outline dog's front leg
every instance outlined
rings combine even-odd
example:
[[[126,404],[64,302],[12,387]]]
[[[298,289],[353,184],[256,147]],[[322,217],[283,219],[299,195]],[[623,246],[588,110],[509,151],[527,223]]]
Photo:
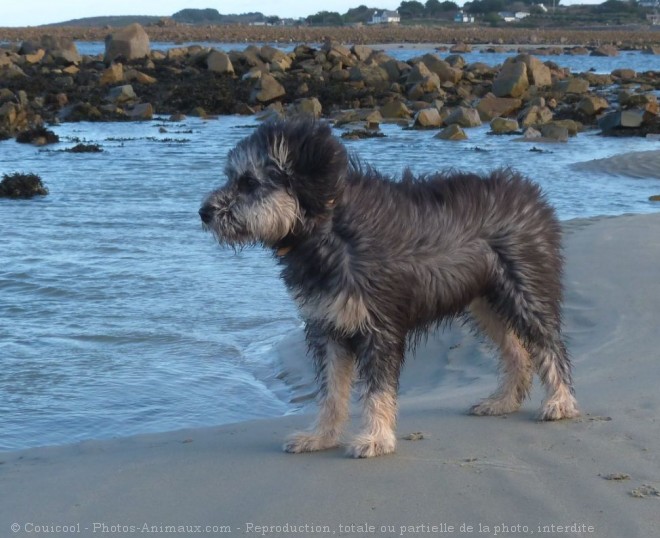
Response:
[[[358,352],[358,362],[360,381],[363,392],[363,424],[361,432],[354,438],[348,449],[348,455],[357,458],[364,458],[384,455],[395,451],[396,447],[395,431],[397,411],[397,396],[399,377],[404,351],[404,339],[381,333],[365,337],[364,344]]]
[[[331,339],[315,338],[310,343],[310,348],[314,351],[317,368],[317,376],[319,383],[319,414],[310,431],[295,433],[287,440],[283,447],[286,452],[293,453],[309,452],[327,449],[337,446],[340,442],[342,430],[348,416],[350,401],[350,394],[354,373],[355,360],[354,355],[347,346]]]

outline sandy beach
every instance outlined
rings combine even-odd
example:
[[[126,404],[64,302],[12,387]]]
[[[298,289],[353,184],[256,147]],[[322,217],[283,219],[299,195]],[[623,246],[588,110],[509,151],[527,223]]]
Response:
[[[284,536],[591,536],[603,538],[660,536],[660,377],[658,320],[660,316],[660,214],[574,221],[566,223],[565,252],[567,258],[565,320],[567,341],[575,363],[575,385],[583,417],[556,423],[539,423],[534,420],[542,396],[539,384],[518,414],[497,418],[467,416],[466,409],[496,387],[495,362],[488,348],[459,326],[434,336],[408,360],[402,381],[398,450],[395,455],[367,460],[346,459],[341,449],[302,455],[282,454],[281,442],[290,433],[309,424],[310,416],[302,415],[203,429],[0,453],[0,536],[139,536],[251,535]],[[300,335],[294,335],[282,348],[285,372],[301,401],[311,392],[309,372],[302,361]],[[403,439],[413,432],[423,432],[422,441]]]

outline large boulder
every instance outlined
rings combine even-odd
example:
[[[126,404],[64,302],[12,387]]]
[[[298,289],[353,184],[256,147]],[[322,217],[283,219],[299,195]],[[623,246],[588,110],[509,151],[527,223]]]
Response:
[[[518,111],[522,105],[522,100],[517,98],[496,97],[492,95],[488,95],[479,101],[477,106],[477,110],[482,121],[489,121],[496,117],[503,117],[508,116]]]
[[[81,61],[81,57],[78,51],[77,47],[72,39],[63,37],[57,37],[49,35],[46,35],[41,38],[41,45],[52,59],[58,63],[67,64],[77,64]]]
[[[498,97],[518,97],[522,96],[529,86],[526,63],[520,62],[506,62],[493,82],[493,93]]]
[[[150,52],[150,42],[147,34],[141,25],[136,22],[106,37],[105,44],[105,61],[108,63],[119,57],[129,61],[143,58],[148,56]]]
[[[454,125],[450,125],[434,136],[434,138],[445,140],[464,140],[468,138],[464,130],[457,124],[452,124]]]
[[[411,112],[404,102],[398,100],[394,100],[384,105],[380,108],[380,112],[383,118],[394,119],[405,119],[410,118]]]
[[[417,112],[414,121],[413,127],[422,129],[437,128],[442,127],[443,121],[437,108],[431,107],[429,108],[425,108]]]
[[[553,118],[553,113],[547,106],[531,105],[521,112],[518,117],[519,123],[524,127],[541,125],[550,122]]]
[[[229,55],[221,51],[213,50],[207,55],[206,62],[208,70],[217,73],[234,75],[234,68],[229,56]]]
[[[588,92],[590,86],[588,81],[582,78],[576,77],[572,77],[565,80],[560,81],[555,85],[555,89],[563,93],[570,94],[583,94]]]
[[[449,125],[456,124],[460,125],[462,127],[473,127],[481,125],[481,120],[478,112],[475,108],[457,107],[451,113],[445,120],[445,124]]]
[[[298,100],[295,104],[294,110],[296,114],[301,115],[310,116],[316,118],[320,118],[322,114],[322,106],[319,100],[315,96],[310,98],[303,98]]]
[[[515,119],[496,117],[491,120],[490,125],[492,132],[498,134],[505,134],[517,132],[519,131],[519,127],[518,123]]]
[[[618,56],[619,53],[617,48],[613,45],[609,44],[604,44],[599,47],[590,53],[591,56],[602,56],[609,57]]]
[[[577,105],[577,110],[588,116],[594,116],[605,110],[610,107],[608,102],[605,98],[598,96],[592,95],[588,95],[583,97]]]
[[[527,69],[527,73],[529,84],[538,87],[546,87],[552,85],[552,80],[550,68],[548,67],[536,57],[528,54],[520,54],[512,60],[515,62],[521,62],[525,64]]]
[[[279,98],[284,96],[286,92],[283,86],[271,75],[265,72],[258,80],[252,95],[253,100],[263,103],[268,103]]]
[[[424,55],[422,59],[423,64],[427,67],[430,72],[437,74],[441,82],[450,82],[454,84],[461,80],[463,74],[462,70],[451,66],[448,62],[442,60],[434,54],[429,53]]]

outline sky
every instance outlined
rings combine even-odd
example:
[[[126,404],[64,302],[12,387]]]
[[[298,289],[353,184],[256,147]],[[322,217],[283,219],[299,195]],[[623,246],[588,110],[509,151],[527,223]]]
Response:
[[[96,2],[88,0],[0,0],[0,27],[23,26],[34,26],[88,17],[110,15],[142,15],[169,16],[184,8],[213,8],[224,14],[255,12],[287,18],[305,17],[323,10],[345,13],[349,9],[363,4],[372,7],[387,9],[396,9],[402,0],[326,0],[322,2],[316,2],[293,0],[281,0],[277,2],[265,0],[134,0],[114,0],[110,2]],[[604,0],[563,0],[563,4],[580,3],[599,3]],[[461,6],[465,0],[455,0]]]

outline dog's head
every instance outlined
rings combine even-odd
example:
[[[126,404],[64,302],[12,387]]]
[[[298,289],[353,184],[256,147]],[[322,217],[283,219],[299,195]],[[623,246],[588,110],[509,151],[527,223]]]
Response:
[[[225,185],[208,195],[199,212],[205,228],[213,232],[220,243],[236,246],[259,243],[272,248],[287,236],[300,233],[328,215],[342,191],[348,164],[345,148],[332,134],[330,128],[324,123],[303,119],[270,122],[262,125],[252,134],[241,141],[229,152],[225,172],[228,180]]]

